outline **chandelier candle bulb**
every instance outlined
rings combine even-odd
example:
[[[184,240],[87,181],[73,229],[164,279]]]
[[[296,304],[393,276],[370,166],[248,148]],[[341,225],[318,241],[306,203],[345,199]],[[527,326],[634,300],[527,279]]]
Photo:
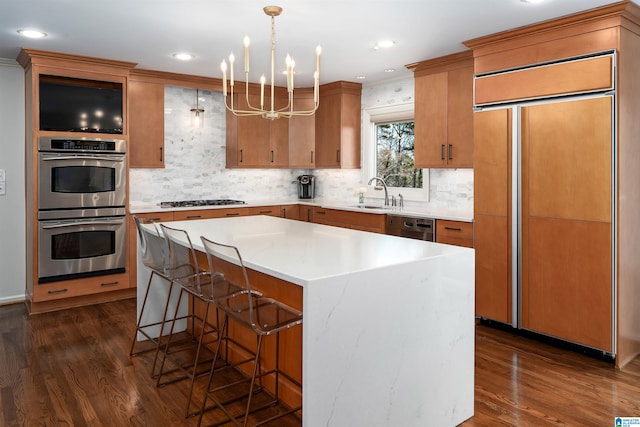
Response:
[[[261,90],[260,107],[263,108],[264,106],[264,87],[266,79],[265,78],[264,74],[260,77]]]
[[[223,60],[221,64],[221,68],[223,75],[223,96],[226,97],[227,95],[227,81],[226,77],[227,65],[225,60]]]
[[[244,37],[245,57],[245,74],[249,74],[249,52],[250,40],[248,36]]]
[[[230,85],[232,89],[234,86],[234,67],[235,57],[233,53],[230,53],[229,57],[230,69]]]

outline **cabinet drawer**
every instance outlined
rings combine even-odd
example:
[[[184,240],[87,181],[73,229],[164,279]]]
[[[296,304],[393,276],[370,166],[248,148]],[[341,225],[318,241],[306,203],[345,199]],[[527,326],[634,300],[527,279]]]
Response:
[[[436,220],[436,241],[439,243],[451,244],[460,246],[473,247],[473,223],[468,222],[445,220]]]
[[[248,215],[264,215],[282,217],[281,206],[261,206],[259,207],[253,207],[247,208]]]
[[[118,274],[92,277],[35,285],[34,290],[33,301],[38,302],[49,301],[80,296],[104,293],[111,291],[126,289],[129,287],[128,273],[120,273]]]
[[[213,218],[219,218],[235,216],[241,216],[249,214],[247,208],[226,208],[222,209],[207,209],[183,211],[174,211],[174,220],[178,221],[181,220],[204,219]]]
[[[168,212],[153,212],[147,213],[131,214],[131,221],[130,225],[132,225],[135,229],[135,223],[133,220],[133,216],[137,216],[139,218],[143,218],[155,221],[155,222],[159,222],[174,221],[174,212],[170,211]]]

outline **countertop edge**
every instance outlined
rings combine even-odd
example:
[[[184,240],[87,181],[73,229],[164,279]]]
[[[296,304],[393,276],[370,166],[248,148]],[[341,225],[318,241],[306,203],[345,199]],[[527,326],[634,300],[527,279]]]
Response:
[[[158,205],[135,205],[127,207],[130,214],[145,213],[199,210],[241,208],[245,208],[280,205],[301,205],[356,212],[386,215],[387,214],[401,215],[409,217],[423,218],[425,217],[442,220],[450,220],[464,222],[473,222],[473,214],[470,212],[432,208],[428,209],[419,207],[391,208],[392,209],[376,208],[361,208],[348,202],[342,201],[307,199],[299,199],[295,200],[277,200],[248,202],[243,204],[210,206],[176,207],[162,208]]]

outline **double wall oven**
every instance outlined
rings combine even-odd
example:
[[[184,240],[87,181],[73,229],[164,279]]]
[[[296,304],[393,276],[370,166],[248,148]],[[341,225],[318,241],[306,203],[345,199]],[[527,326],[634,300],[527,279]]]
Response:
[[[126,233],[126,142],[122,139],[46,137],[39,137],[38,142],[38,282],[44,283],[90,276],[125,272]]]

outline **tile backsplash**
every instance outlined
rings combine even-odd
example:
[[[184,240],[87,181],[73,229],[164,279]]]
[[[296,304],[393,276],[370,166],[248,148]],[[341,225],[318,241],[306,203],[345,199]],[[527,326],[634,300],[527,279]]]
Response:
[[[301,174],[311,173],[316,176],[316,197],[348,200],[354,198],[356,189],[361,186],[366,179],[360,170],[319,169],[315,170],[289,169],[225,169],[226,137],[224,103],[220,92],[199,90],[199,104],[205,111],[204,128],[196,129],[190,127],[190,109],[195,106],[196,89],[171,86],[165,86],[165,167],[156,169],[131,168],[130,173],[130,204],[156,204],[161,201],[228,198],[252,201],[293,199],[297,197],[296,177]],[[473,210],[473,171],[469,169],[430,169],[430,200],[425,206],[442,207],[465,210]],[[413,79],[404,79],[380,85],[363,87],[362,107],[410,102],[413,97]]]

